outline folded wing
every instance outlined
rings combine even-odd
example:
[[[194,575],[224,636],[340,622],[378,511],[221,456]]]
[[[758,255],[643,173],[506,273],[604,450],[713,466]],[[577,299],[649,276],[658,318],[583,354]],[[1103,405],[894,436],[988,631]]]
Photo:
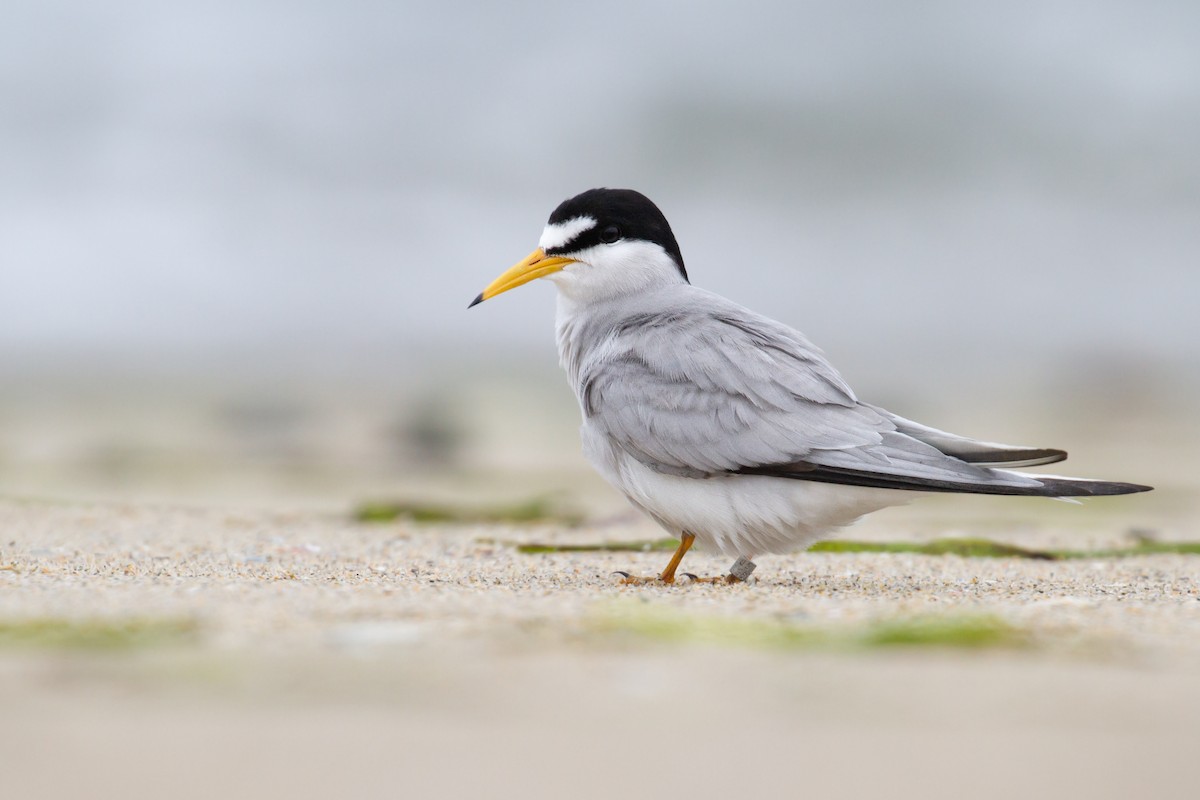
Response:
[[[1120,494],[1149,489],[1138,485],[1024,474],[996,468],[1043,465],[1065,459],[1065,451],[981,442],[924,426],[859,401],[822,354],[795,331],[708,293],[696,292],[691,305],[659,312],[655,318],[617,327],[609,341],[584,360],[580,370],[580,398],[587,421],[620,448],[655,471],[698,478],[732,474],[755,475],[905,490],[1060,496]]]

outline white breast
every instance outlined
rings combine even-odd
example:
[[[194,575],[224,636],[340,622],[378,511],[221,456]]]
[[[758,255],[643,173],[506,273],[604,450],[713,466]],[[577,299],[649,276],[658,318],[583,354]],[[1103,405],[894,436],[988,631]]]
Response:
[[[698,479],[658,473],[614,446],[585,422],[581,431],[585,455],[595,468],[634,504],[676,537],[685,531],[695,535],[699,546],[735,557],[751,558],[762,553],[783,553],[804,548],[870,512],[916,499],[917,493],[768,477],[732,475]]]

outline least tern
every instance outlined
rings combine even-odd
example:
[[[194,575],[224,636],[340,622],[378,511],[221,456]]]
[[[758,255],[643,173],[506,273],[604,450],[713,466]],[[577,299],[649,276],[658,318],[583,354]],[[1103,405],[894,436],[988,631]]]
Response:
[[[664,215],[646,196],[632,190],[592,189],[562,202],[551,214],[536,249],[486,287],[469,307],[540,277],[557,286],[556,328],[559,356],[582,410],[582,448],[589,462],[636,507],[681,541],[667,568],[656,578],[625,577],[627,581],[673,583],[682,558],[693,542],[738,558],[729,576],[703,580],[731,582],[747,575],[757,555],[799,550],[868,513],[931,492],[1068,497],[1124,494],[1151,490],[1143,485],[1014,472],[1012,468],[1046,465],[1066,459],[1066,451],[979,441],[922,425],[860,400],[818,349],[797,331],[689,283],[680,248]]]

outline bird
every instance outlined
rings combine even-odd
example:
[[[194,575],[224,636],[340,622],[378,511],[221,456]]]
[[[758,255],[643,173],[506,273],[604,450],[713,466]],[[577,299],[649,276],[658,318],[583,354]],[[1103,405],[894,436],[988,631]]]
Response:
[[[558,291],[555,326],[559,358],[580,406],[582,451],[593,467],[637,508],[681,542],[665,569],[654,577],[618,573],[626,584],[674,584],[683,557],[694,543],[737,559],[727,575],[705,578],[683,573],[696,582],[739,583],[753,570],[756,556],[801,550],[871,512],[935,492],[1064,498],[1127,494],[1152,490],[1151,486],[1014,471],[1063,461],[1065,450],[984,442],[917,423],[860,399],[818,348],[796,330],[690,283],[679,245],[664,214],[647,196],[630,189],[595,188],[565,200],[551,213],[534,251],[489,283],[468,308],[536,279],[552,281]]]

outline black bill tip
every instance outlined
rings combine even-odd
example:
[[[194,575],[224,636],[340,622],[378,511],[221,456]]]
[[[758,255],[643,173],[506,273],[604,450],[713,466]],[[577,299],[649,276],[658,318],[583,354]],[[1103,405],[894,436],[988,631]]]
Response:
[[[484,301],[483,293],[481,293],[468,305],[468,309],[473,307]]]

